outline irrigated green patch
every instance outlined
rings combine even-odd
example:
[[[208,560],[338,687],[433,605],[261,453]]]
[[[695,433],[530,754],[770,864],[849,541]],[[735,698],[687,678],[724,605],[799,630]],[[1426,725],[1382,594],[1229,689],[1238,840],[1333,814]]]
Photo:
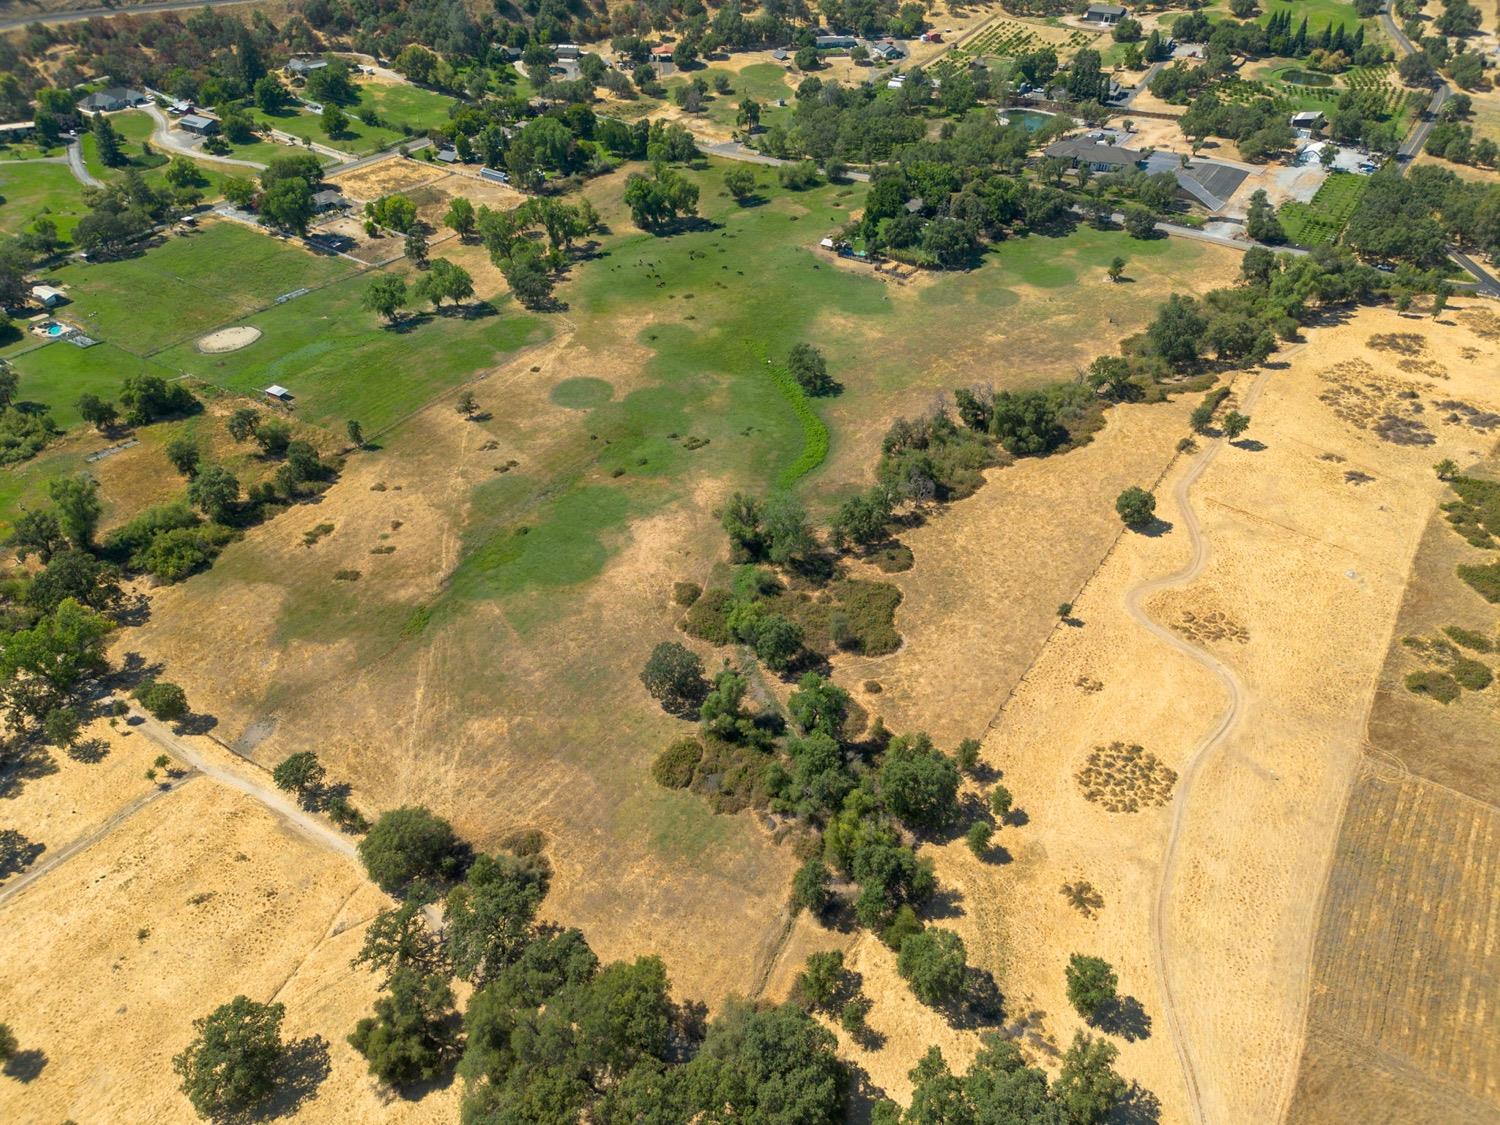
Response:
[[[368,155],[389,147],[405,139],[406,134],[398,129],[367,124],[350,113],[345,128],[336,136],[331,137],[324,128],[321,115],[295,108],[290,108],[270,115],[258,108],[247,107],[258,128],[270,128],[315,143],[356,155]]]
[[[583,376],[567,379],[559,383],[553,388],[550,397],[553,402],[559,405],[575,409],[588,409],[602,405],[612,398],[614,389],[610,383],[603,379]]]
[[[544,339],[549,331],[543,323],[506,302],[500,308],[413,318],[397,328],[386,327],[359,305],[371,275],[361,273],[245,318],[244,322],[262,330],[261,338],[246,348],[222,355],[204,355],[189,341],[158,355],[158,362],[240,393],[254,394],[277,382],[293,392],[299,418],[340,431],[347,419],[358,419],[370,435],[411,413],[441,393],[475,377],[521,347]]]
[[[420,135],[432,128],[446,126],[451,119],[450,108],[456,104],[454,100],[438,93],[411,85],[367,81],[359,86],[360,102],[352,108],[351,113],[361,113],[367,109],[373,109],[383,123],[400,132],[407,125],[413,133]]]
[[[68,288],[71,304],[57,310],[62,319],[78,323],[95,337],[139,354],[151,354],[175,343],[192,340],[295,289],[322,284],[351,272],[352,264],[345,259],[318,255],[289,245],[265,233],[228,222],[212,222],[193,234],[175,236],[131,258],[95,264],[73,263],[51,272],[56,283]]]
[[[50,410],[56,423],[65,429],[80,423],[75,403],[85,393],[93,393],[105,399],[114,399],[126,377],[149,372],[169,379],[173,373],[148,360],[106,343],[83,349],[64,342],[54,342],[13,358],[13,365],[20,378],[18,397],[20,401],[42,404]]]
[[[39,217],[44,215],[56,223],[62,236],[68,238],[77,222],[87,211],[82,199],[82,188],[64,163],[22,164],[0,164],[0,219],[0,231],[7,235],[20,233]]]

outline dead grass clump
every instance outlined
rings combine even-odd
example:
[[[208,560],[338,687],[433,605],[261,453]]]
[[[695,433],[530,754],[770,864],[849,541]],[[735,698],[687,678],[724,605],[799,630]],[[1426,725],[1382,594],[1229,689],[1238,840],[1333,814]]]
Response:
[[[1390,351],[1407,356],[1416,356],[1426,349],[1426,338],[1416,333],[1398,333],[1382,333],[1373,335],[1366,341],[1370,348],[1380,351]]]
[[[1500,317],[1488,309],[1475,308],[1461,311],[1456,318],[1473,333],[1485,339],[1500,339]]]
[[[1199,643],[1214,641],[1227,641],[1235,643],[1247,643],[1249,639],[1248,631],[1243,626],[1220,611],[1210,611],[1200,614],[1185,610],[1180,620],[1174,625],[1174,629],[1187,638]]]
[[[1433,403],[1435,409],[1449,412],[1444,421],[1455,424],[1465,425],[1482,432],[1488,432],[1500,426],[1500,414],[1482,410],[1460,400],[1444,400]]]
[[[1079,675],[1075,681],[1075,685],[1087,693],[1093,694],[1103,690],[1104,686],[1102,682],[1088,675]]]
[[[1091,883],[1081,879],[1062,884],[1061,892],[1072,907],[1088,918],[1093,919],[1104,906],[1104,898]]]
[[[1423,446],[1435,444],[1437,438],[1423,422],[1410,416],[1403,416],[1387,412],[1370,429],[1383,440],[1393,444],[1405,446]]]
[[[880,694],[883,690],[883,686],[879,681],[871,679],[863,682],[863,690],[869,694]]]
[[[1397,361],[1396,366],[1401,370],[1408,373],[1418,375],[1433,380],[1445,380],[1449,378],[1447,369],[1435,361],[1424,358],[1404,358]]]
[[[1345,482],[1356,486],[1372,482],[1377,478],[1371,475],[1358,470],[1349,470],[1344,473]]]
[[[1177,773],[1139,745],[1115,742],[1105,746],[1097,746],[1089,754],[1086,765],[1076,773],[1075,778],[1086,799],[1102,805],[1110,812],[1135,812],[1145,807],[1166,805],[1177,778]]]
[[[1405,679],[1406,688],[1414,694],[1423,695],[1445,705],[1458,698],[1461,693],[1461,686],[1449,673],[1433,670],[1411,672]]]
[[[1412,384],[1379,375],[1367,361],[1354,359],[1342,362],[1319,373],[1319,378],[1330,385],[1319,394],[1319,399],[1331,408],[1337,417],[1358,428],[1373,431],[1385,441],[1402,445],[1430,445],[1436,440],[1427,426],[1415,417],[1423,412],[1417,388]]]
[[[672,600],[676,604],[683,607],[690,607],[697,602],[703,593],[702,587],[696,583],[685,581],[678,581],[673,584]]]

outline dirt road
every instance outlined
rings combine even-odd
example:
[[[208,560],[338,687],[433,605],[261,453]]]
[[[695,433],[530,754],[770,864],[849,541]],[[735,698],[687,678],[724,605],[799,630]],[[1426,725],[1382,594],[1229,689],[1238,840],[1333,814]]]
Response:
[[[1224,687],[1228,702],[1216,725],[1184,762],[1173,798],[1171,821],[1151,921],[1152,937],[1151,960],[1162,992],[1162,1007],[1182,1069],[1191,1117],[1195,1125],[1204,1125],[1202,1099],[1191,1047],[1186,1038],[1186,1028],[1175,1005],[1169,971],[1171,959],[1168,937],[1168,921],[1179,858],[1179,844],[1194,783],[1204,761],[1232,730],[1246,706],[1246,690],[1233,670],[1206,651],[1151,618],[1141,606],[1152,596],[1167,589],[1188,584],[1203,573],[1209,550],[1190,500],[1190,492],[1224,445],[1224,438],[1213,438],[1172,491],[1194,551],[1188,565],[1175,573],[1143,583],[1129,592],[1124,602],[1132,619],[1164,642],[1212,672]],[[1248,411],[1260,394],[1268,375],[1263,371],[1256,375],[1239,409]]]

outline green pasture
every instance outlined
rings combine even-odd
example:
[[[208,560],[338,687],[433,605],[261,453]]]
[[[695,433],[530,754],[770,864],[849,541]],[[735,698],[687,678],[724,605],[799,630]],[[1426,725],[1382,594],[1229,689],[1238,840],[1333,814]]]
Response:
[[[60,340],[26,352],[13,359],[13,365],[20,378],[18,401],[41,404],[48,408],[59,427],[67,429],[81,422],[75,404],[84,393],[92,393],[113,400],[126,376],[150,372],[168,378],[172,373],[139,356],[107,343],[84,349]]]
[[[393,128],[367,125],[350,113],[344,130],[336,137],[330,137],[324,129],[321,115],[292,108],[269,115],[255,106],[246,106],[247,110],[258,128],[272,128],[304,140],[358,156],[371,154],[391,146],[405,139],[405,134]]]
[[[82,188],[65,164],[0,164],[0,232],[10,235],[17,234],[26,228],[38,217],[45,215],[54,221],[63,237],[68,237],[76,223],[87,211],[82,199]]]
[[[347,419],[358,419],[368,433],[379,430],[422,406],[438,394],[468,380],[522,346],[540,341],[549,333],[540,321],[509,304],[472,315],[451,312],[415,317],[396,328],[385,327],[359,304],[373,274],[360,274],[271,308],[242,321],[261,329],[262,337],[246,348],[226,354],[204,355],[190,339],[155,357],[163,366],[209,381],[231,391],[254,395],[271,383],[281,383],[295,394],[297,417],[341,433]]]
[[[1302,19],[1306,16],[1309,33],[1322,30],[1326,26],[1343,24],[1350,33],[1362,22],[1353,5],[1341,0],[1295,0],[1295,2],[1271,3],[1264,5],[1258,22],[1266,25],[1273,16],[1285,11],[1290,12],[1294,32]]]
[[[139,354],[147,354],[201,334],[294,289],[322,284],[351,271],[352,264],[345,259],[316,255],[261,232],[231,222],[210,222],[194,233],[174,236],[140,254],[119,260],[96,263],[70,263],[49,273],[54,283],[67,287],[72,303],[58,310],[60,318],[79,324],[96,337]]]
[[[416,134],[425,134],[429,129],[446,126],[451,120],[450,109],[455,103],[455,99],[417,86],[379,82],[366,82],[359,85],[360,100],[349,112],[356,113],[372,108],[382,121],[400,130],[400,126],[409,126]]]

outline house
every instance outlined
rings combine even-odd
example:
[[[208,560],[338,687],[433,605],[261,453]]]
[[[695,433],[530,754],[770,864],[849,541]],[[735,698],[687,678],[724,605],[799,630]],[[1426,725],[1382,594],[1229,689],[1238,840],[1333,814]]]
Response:
[[[935,31],[929,31],[923,33],[920,38],[921,42],[928,43],[941,43],[944,41],[941,32]]]
[[[282,403],[290,403],[294,397],[289,390],[277,384],[274,384],[264,389],[264,394],[269,398]]]
[[[146,94],[141,91],[123,87],[111,87],[89,95],[79,102],[79,108],[86,112],[113,112],[146,104],[149,100]]]
[[[345,209],[348,205],[340,190],[336,188],[325,188],[314,193],[311,200],[314,211],[318,213]]]
[[[442,145],[437,148],[435,155],[435,160],[448,164],[452,164],[458,162],[458,154],[456,148],[450,145]]]
[[[559,60],[578,60],[583,52],[581,47],[577,44],[566,43],[555,46],[555,57]]]
[[[1095,142],[1076,137],[1055,141],[1044,150],[1045,156],[1065,160],[1075,167],[1086,167],[1095,172],[1113,172],[1137,166],[1143,158],[1140,152],[1104,142]]]
[[[814,44],[817,50],[851,49],[858,45],[858,41],[854,37],[845,35],[821,35],[815,37]]]
[[[1102,26],[1112,26],[1119,22],[1126,14],[1126,10],[1123,6],[1105,3],[1095,3],[1089,5],[1082,17],[1083,22],[1095,24]]]
[[[1322,126],[1325,116],[1319,111],[1302,111],[1291,115],[1290,122],[1293,129],[1303,129],[1316,130]]]
[[[23,121],[11,123],[0,124],[0,144],[6,144],[24,140],[31,136],[35,130],[34,121]]]
[[[178,122],[178,126],[185,131],[204,137],[215,135],[219,130],[219,120],[203,115],[194,113],[182,116]]]
[[[906,52],[892,42],[878,42],[870,44],[869,51],[872,58],[889,62],[896,61],[906,57]]]
[[[31,296],[42,308],[51,309],[67,300],[67,294],[62,290],[49,285],[39,284],[31,287]]]
[[[671,61],[675,50],[675,44],[665,43],[653,47],[650,52],[652,59],[656,61]]]
[[[304,76],[310,72],[325,68],[329,65],[328,60],[318,57],[312,58],[291,58],[284,68],[286,73],[293,76]]]

